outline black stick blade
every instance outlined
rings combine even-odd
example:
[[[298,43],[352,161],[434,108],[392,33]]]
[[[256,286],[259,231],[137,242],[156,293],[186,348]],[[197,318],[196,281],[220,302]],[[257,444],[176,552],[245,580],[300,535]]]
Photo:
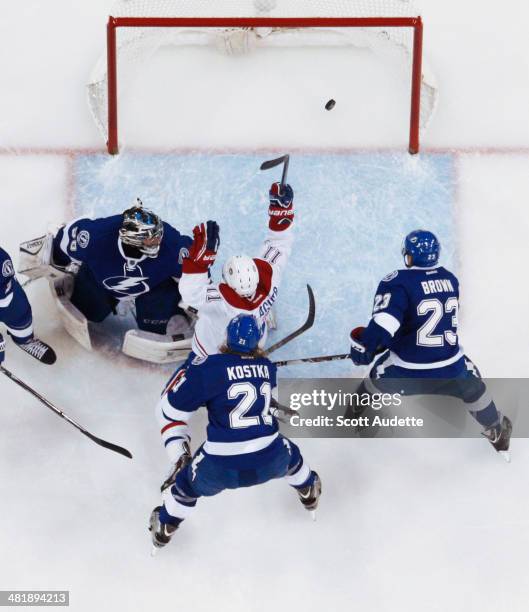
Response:
[[[284,191],[283,190],[285,183],[286,185],[289,166],[290,154],[289,156],[288,154],[284,156],[285,160],[283,170],[281,182],[281,191]]]
[[[132,459],[131,453],[126,449],[114,444],[101,439],[93,435],[44,397],[24,382],[18,378],[11,372],[0,365],[0,372],[4,374],[16,384],[28,392],[56,414],[97,444],[101,446],[124,456]]]
[[[107,449],[117,453],[128,458],[132,459],[133,457],[131,453],[126,449],[117,445],[99,438],[88,432],[83,430],[80,430],[83,434],[97,444]]]
[[[268,170],[272,168],[276,167],[284,163],[289,155],[285,155],[278,158],[271,160],[266,161],[261,164],[260,169],[261,171]]]

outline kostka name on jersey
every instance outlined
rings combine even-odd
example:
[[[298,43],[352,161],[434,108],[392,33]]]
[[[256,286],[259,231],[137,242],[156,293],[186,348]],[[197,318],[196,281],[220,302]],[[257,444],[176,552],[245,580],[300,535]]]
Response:
[[[259,378],[270,379],[270,373],[267,365],[247,364],[249,365],[245,365],[231,366],[226,368],[229,381],[251,378]]]

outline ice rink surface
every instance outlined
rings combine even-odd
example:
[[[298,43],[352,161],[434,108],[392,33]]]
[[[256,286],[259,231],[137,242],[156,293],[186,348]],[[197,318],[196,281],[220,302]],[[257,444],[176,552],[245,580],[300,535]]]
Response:
[[[345,350],[348,329],[367,320],[376,283],[399,264],[402,234],[423,225],[440,234],[444,264],[459,272],[462,286],[461,334],[463,345],[487,377],[528,377],[529,293],[523,281],[528,253],[529,72],[528,9],[522,1],[492,2],[423,0],[426,52],[440,85],[440,104],[417,159],[405,154],[408,85],[371,54],[329,50],[261,51],[252,57],[226,58],[211,50],[161,51],[124,96],[120,117],[125,146],[120,157],[109,159],[86,107],[84,85],[104,42],[108,1],[28,0],[5,10],[0,27],[0,64],[4,84],[0,108],[1,245],[16,258],[17,243],[42,234],[47,225],[81,214],[103,215],[120,211],[138,196],[183,231],[190,232],[195,222],[213,217],[222,225],[220,261],[235,251],[257,252],[266,226],[266,191],[274,173],[258,173],[259,162],[278,153],[292,151],[290,180],[296,192],[297,236],[291,264],[285,274],[275,339],[297,326],[306,315],[305,283],[314,286],[319,315],[312,331],[278,355],[293,357]],[[167,468],[152,410],[170,369],[135,363],[112,350],[88,353],[74,343],[58,323],[44,281],[29,287],[38,333],[56,348],[59,358],[52,370],[38,365],[8,343],[7,366],[91,430],[132,450],[135,461],[127,461],[96,447],[6,380],[0,379],[0,549],[0,589],[70,589],[72,610],[149,610],[172,607],[201,611],[361,609],[369,611],[514,612],[527,610],[529,546],[528,443],[515,438],[510,466],[495,455],[484,440],[301,440],[302,451],[322,476],[325,490],[315,525],[282,481],[201,501],[170,547],[151,560],[146,523]],[[288,376],[346,376],[353,371],[346,363],[285,369]],[[194,447],[203,439],[204,415],[192,426]],[[338,103],[329,114],[322,105],[332,96]]]
[[[295,188],[296,205],[297,243],[282,284],[281,306],[276,310],[280,327],[270,337],[271,344],[298,327],[306,317],[308,303],[305,286],[310,284],[316,295],[318,316],[313,330],[276,354],[278,358],[291,356],[293,351],[301,356],[340,353],[347,350],[351,321],[363,321],[369,314],[375,290],[374,282],[401,265],[400,249],[403,235],[415,228],[428,226],[440,236],[446,265],[453,268],[456,231],[453,211],[454,165],[452,155],[428,155],[415,159],[403,153],[295,155],[289,173],[289,180]],[[120,211],[115,202],[131,202],[138,193],[146,206],[155,204],[163,217],[184,233],[191,235],[193,224],[214,218],[221,226],[221,244],[217,261],[221,262],[234,253],[258,254],[267,229],[268,187],[280,172],[259,173],[264,154],[200,155],[144,155],[123,153],[117,160],[105,155],[80,156],[75,163],[75,216],[90,215],[97,216]],[[333,362],[317,368],[318,377],[350,375],[351,362]],[[282,376],[315,376],[315,366],[304,365],[282,370]],[[374,237],[384,248],[373,248]],[[213,269],[219,279],[221,265]]]

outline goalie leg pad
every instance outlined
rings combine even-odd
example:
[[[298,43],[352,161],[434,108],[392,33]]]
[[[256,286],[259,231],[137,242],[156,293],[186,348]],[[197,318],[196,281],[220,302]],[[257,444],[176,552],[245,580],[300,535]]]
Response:
[[[140,330],[129,330],[125,335],[122,352],[131,357],[157,364],[172,363],[183,361],[188,357],[191,350],[191,338],[163,336],[153,333]]]
[[[65,330],[84,348],[89,351],[93,350],[89,332],[87,319],[70,301],[69,296],[71,292],[73,282],[73,278],[66,275],[63,279],[53,280],[49,281],[52,297]]]

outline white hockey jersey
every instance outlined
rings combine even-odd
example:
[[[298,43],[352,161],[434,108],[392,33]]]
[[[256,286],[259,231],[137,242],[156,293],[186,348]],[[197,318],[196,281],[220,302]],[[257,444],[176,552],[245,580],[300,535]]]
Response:
[[[191,348],[195,354],[205,357],[217,353],[226,339],[226,329],[230,321],[239,314],[253,315],[257,320],[262,330],[261,347],[265,344],[267,334],[266,317],[277,300],[279,286],[282,274],[291,251],[293,239],[292,227],[279,232],[269,230],[262,249],[261,256],[254,259],[259,273],[259,281],[255,295],[251,298],[241,297],[225,283],[214,284],[206,273],[183,273],[180,280],[179,287],[183,302],[199,311]]]

